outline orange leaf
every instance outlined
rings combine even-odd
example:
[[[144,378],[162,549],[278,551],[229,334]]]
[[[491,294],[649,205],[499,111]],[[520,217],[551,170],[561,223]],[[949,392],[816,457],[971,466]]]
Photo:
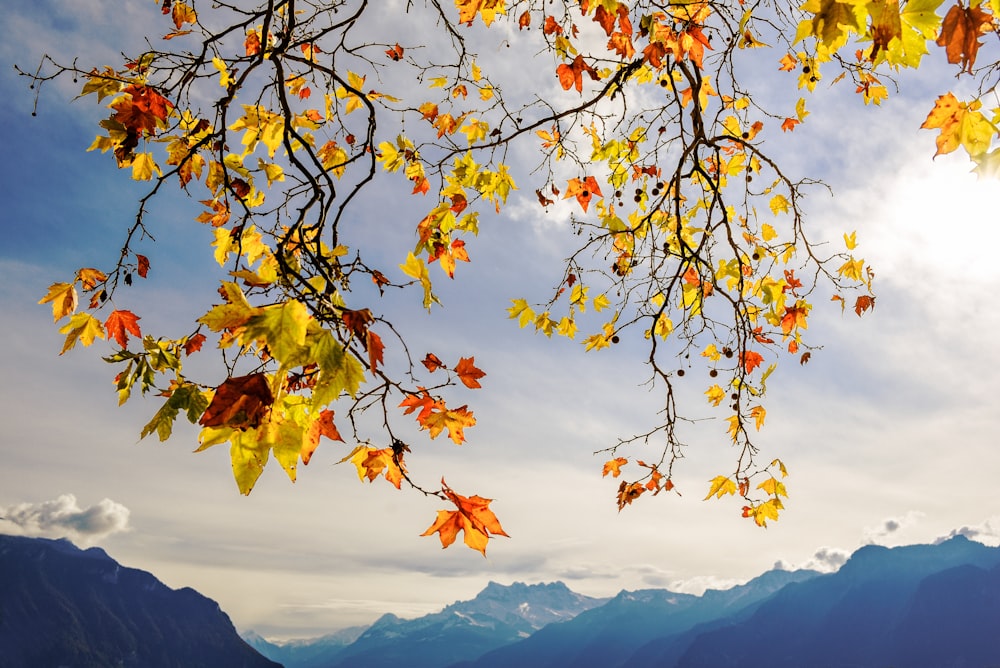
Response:
[[[488,508],[492,500],[477,496],[465,497],[453,492],[442,479],[442,492],[458,509],[453,511],[439,510],[436,520],[421,536],[429,536],[438,532],[443,548],[450,546],[455,540],[459,531],[464,531],[464,541],[467,546],[480,552],[486,557],[485,549],[490,537],[496,535],[507,536],[494,513]]]
[[[149,262],[147,257],[140,254],[136,254],[137,264],[137,272],[141,278],[146,278],[148,273],[149,267]]]
[[[754,369],[760,365],[763,361],[762,355],[754,351],[747,351],[740,354],[740,363],[745,369],[747,373],[752,373]]]
[[[266,377],[262,372],[246,376],[229,378],[218,387],[213,398],[198,423],[205,427],[220,427],[225,426],[237,429],[254,428],[260,425],[274,400]]]
[[[432,412],[436,404],[436,400],[430,396],[425,388],[420,387],[421,395],[415,394],[408,394],[398,407],[405,408],[404,414],[411,414],[419,408],[420,411],[417,415],[416,419],[421,425]]]
[[[569,179],[564,199],[575,196],[583,211],[586,212],[592,198],[595,194],[599,197],[604,197],[594,176],[586,176],[583,181],[577,178]]]
[[[945,48],[948,62],[954,64],[961,64],[963,70],[972,73],[975,60],[980,46],[979,36],[990,29],[992,22],[992,16],[982,11],[978,5],[974,7],[964,7],[960,0],[946,14],[936,44]]]
[[[605,462],[602,472],[602,477],[606,477],[610,472],[614,478],[620,476],[620,467],[627,464],[628,460],[626,458],[619,457]]]
[[[577,55],[572,64],[562,64],[557,67],[557,73],[560,83],[565,90],[575,87],[577,91],[582,94],[582,76],[583,72],[587,72],[590,76],[592,80],[598,80],[599,76],[597,72],[593,67],[586,63],[581,55]]]
[[[372,372],[375,372],[379,364],[384,363],[383,355],[384,347],[380,337],[369,329],[367,332],[367,349]]]
[[[477,381],[487,374],[474,365],[474,357],[469,358],[461,358],[454,369],[460,380],[465,386],[471,389],[481,388],[481,384]]]
[[[403,58],[404,50],[397,42],[394,47],[389,49],[385,52],[388,57],[394,61],[398,61]]]
[[[519,30],[522,30],[526,28],[530,27],[531,19],[530,11],[524,11],[519,17],[518,22]]]
[[[428,370],[428,371],[432,373],[438,369],[445,366],[439,358],[432,353],[427,353],[422,363]]]
[[[796,125],[797,125],[802,121],[792,118],[787,118],[782,122],[781,128],[783,132],[793,131]]]
[[[137,337],[141,337],[141,332],[137,321],[141,319],[129,310],[114,310],[109,315],[105,323],[105,328],[109,336],[114,339],[123,349],[127,348],[128,338],[128,334],[130,333]]]
[[[857,298],[854,310],[859,317],[868,310],[874,308],[875,297],[867,295],[862,295]]]
[[[254,30],[253,32],[248,33],[244,44],[246,56],[253,56],[259,53],[261,49],[261,42],[260,37]]]

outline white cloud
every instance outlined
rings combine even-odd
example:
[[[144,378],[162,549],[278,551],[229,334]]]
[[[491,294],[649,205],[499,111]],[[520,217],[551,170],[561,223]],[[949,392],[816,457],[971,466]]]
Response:
[[[953,530],[948,534],[937,539],[933,542],[936,544],[960,535],[984,544],[992,546],[996,546],[1000,545],[1000,517],[993,517],[977,525],[966,525]]]
[[[0,532],[24,536],[60,538],[64,537],[88,543],[113,534],[129,530],[129,508],[106,498],[94,505],[84,508],[80,507],[75,496],[71,494],[63,494],[55,499],[36,504],[22,503],[0,508]]]
[[[863,544],[883,544],[887,542],[892,542],[898,544],[897,534],[903,530],[911,527],[918,523],[920,519],[924,516],[924,513],[917,511],[910,511],[899,517],[890,517],[883,520],[880,524],[873,527],[865,527]]]

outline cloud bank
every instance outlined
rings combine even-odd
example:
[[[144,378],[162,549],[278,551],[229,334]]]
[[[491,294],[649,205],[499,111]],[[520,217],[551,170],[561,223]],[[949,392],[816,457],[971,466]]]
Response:
[[[87,544],[110,535],[128,530],[130,511],[123,505],[106,498],[94,505],[84,508],[80,507],[75,496],[71,494],[63,494],[55,499],[35,504],[22,503],[0,508],[0,532],[9,534],[35,537],[68,538]]]

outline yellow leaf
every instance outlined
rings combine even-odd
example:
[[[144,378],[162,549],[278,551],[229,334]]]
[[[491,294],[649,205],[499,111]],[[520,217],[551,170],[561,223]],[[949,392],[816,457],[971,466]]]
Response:
[[[535,319],[535,314],[528,304],[526,300],[522,299],[512,299],[513,306],[507,309],[510,319],[518,318],[519,325],[522,329]]]
[[[852,231],[849,235],[845,233],[844,236],[845,245],[848,250],[854,250],[857,244],[856,237],[856,231]]]
[[[73,285],[68,283],[54,283],[49,288],[47,293],[37,304],[43,304],[51,302],[54,322],[62,318],[75,312],[78,305],[78,295]]]
[[[146,181],[151,179],[154,171],[159,175],[162,175],[161,168],[154,162],[151,153],[140,153],[135,155],[132,165],[132,179],[140,181]]]
[[[704,500],[706,500],[712,497],[721,498],[726,494],[735,495],[737,490],[737,484],[732,480],[725,476],[719,475],[712,479],[709,493]]]
[[[759,431],[764,422],[766,414],[766,409],[762,406],[758,405],[753,407],[750,411],[750,415],[755,421],[755,425],[757,430]]]
[[[705,393],[710,403],[714,406],[719,406],[726,396],[725,392],[721,386],[715,384],[708,389]]]
[[[439,303],[437,298],[432,292],[432,285],[425,262],[410,252],[404,264],[399,265],[400,269],[407,275],[419,281],[424,291],[423,304],[424,308],[430,310],[432,303]]]
[[[757,488],[772,496],[788,496],[785,485],[777,479],[773,477],[770,477],[758,485]]]
[[[92,344],[96,338],[105,338],[104,327],[96,317],[84,312],[72,314],[68,323],[59,329],[59,333],[67,335],[60,355],[73,348],[78,340],[82,342],[85,347]]]
[[[780,213],[789,213],[790,202],[781,194],[776,195],[770,200],[769,207],[774,215],[778,215]]]

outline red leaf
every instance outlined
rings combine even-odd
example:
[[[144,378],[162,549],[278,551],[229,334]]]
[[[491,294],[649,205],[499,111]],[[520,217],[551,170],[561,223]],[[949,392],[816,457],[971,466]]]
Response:
[[[265,375],[262,372],[241,377],[230,377],[218,387],[212,400],[198,423],[205,427],[220,427],[225,426],[238,429],[255,428],[260,425],[273,402],[273,396]]]
[[[147,257],[140,254],[136,254],[137,262],[137,272],[141,278],[146,278],[149,268],[149,261]]]
[[[189,356],[195,352],[199,351],[206,339],[205,335],[201,333],[197,333],[186,341],[184,344],[185,355]]]
[[[109,336],[114,339],[123,349],[127,347],[129,332],[137,337],[141,337],[141,332],[137,321],[141,319],[129,310],[114,310],[108,317],[105,323],[105,328]]]

